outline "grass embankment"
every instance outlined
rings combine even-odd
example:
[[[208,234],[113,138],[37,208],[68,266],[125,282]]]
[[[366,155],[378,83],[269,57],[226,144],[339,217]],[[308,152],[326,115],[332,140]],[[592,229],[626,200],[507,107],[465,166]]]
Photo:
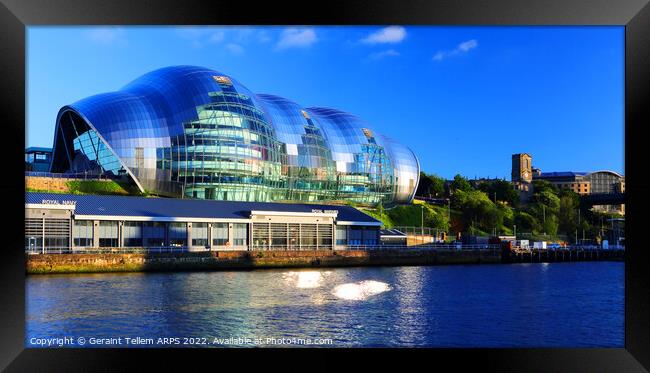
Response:
[[[443,229],[449,229],[449,223],[448,215],[451,215],[452,225],[455,218],[460,217],[460,212],[454,210],[448,211],[448,207],[429,204],[415,199],[412,204],[406,205],[401,205],[388,209],[383,209],[383,213],[377,208],[359,208],[365,213],[383,222],[384,226],[388,228],[399,226],[420,227],[424,222],[424,227],[431,227]]]
[[[448,209],[448,206],[435,205],[419,200],[414,200],[412,204],[406,205],[400,205],[390,209],[384,209],[382,215],[379,208],[360,208],[360,210],[376,219],[381,220],[385,228],[400,227],[419,227],[423,225],[426,228],[436,228],[448,232],[452,232],[465,231],[467,223],[463,219],[462,211],[454,209]],[[471,229],[473,235],[484,236],[491,236],[494,232],[481,230],[475,226]],[[506,226],[502,225],[497,228],[499,234],[512,235],[512,229]],[[454,237],[448,236],[449,240]],[[424,216],[424,222],[421,221]]]
[[[67,183],[70,193],[75,194],[109,194],[132,195],[142,195],[135,186],[110,180],[80,180],[78,181],[68,181]]]
[[[83,194],[112,195],[124,195],[147,196],[147,193],[141,193],[136,186],[126,183],[122,183],[111,180],[72,180],[66,182],[67,190],[45,190],[26,187],[26,192],[39,192],[63,194]]]

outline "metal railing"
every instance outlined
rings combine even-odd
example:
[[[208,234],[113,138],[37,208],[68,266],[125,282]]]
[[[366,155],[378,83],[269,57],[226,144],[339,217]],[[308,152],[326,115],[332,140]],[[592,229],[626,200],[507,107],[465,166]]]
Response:
[[[434,236],[442,234],[445,230],[438,228],[424,227],[402,226],[397,226],[389,229],[394,229],[399,231],[407,235],[414,235],[419,236],[423,235],[428,236]]]
[[[208,251],[208,249],[202,248],[177,247],[168,246],[166,247],[149,247],[145,248],[141,247],[101,247],[97,248],[93,247],[73,247],[75,248],[63,247],[31,248],[25,248],[25,253],[30,255],[41,254],[100,254],[117,253],[121,254],[134,253],[177,253],[197,251]]]
[[[214,247],[211,249],[207,247],[170,246],[150,247],[76,247],[72,248],[66,247],[51,247],[43,248],[25,247],[25,253],[30,255],[45,254],[103,254],[116,253],[120,254],[137,253],[143,254],[154,253],[173,253],[196,252],[225,251],[304,251],[327,250],[350,250],[373,251],[399,250],[406,251],[465,250],[497,250],[501,246],[497,244],[425,244],[412,246],[400,245],[342,245],[326,246],[328,245],[293,247],[288,246],[260,247],[241,246],[231,247]]]
[[[430,243],[425,244],[408,246],[406,245],[349,245],[344,248],[348,250],[363,250],[367,251],[388,250],[428,251],[445,250],[452,250],[456,251],[465,250],[496,250],[500,248],[500,244],[452,244]]]
[[[96,180],[109,180],[118,179],[122,176],[116,176],[104,174],[99,175],[90,173],[57,173],[43,172],[29,171],[25,171],[25,176],[34,177],[60,178],[67,179],[73,179]]]
[[[609,245],[607,249],[599,245],[569,245],[565,246],[554,247],[548,246],[545,248],[523,247],[513,247],[514,250],[519,251],[569,251],[580,250],[584,251],[603,250],[625,250],[625,245]]]

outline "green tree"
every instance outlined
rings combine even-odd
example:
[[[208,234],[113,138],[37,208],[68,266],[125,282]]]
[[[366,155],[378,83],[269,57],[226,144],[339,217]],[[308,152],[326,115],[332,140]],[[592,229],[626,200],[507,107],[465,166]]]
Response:
[[[512,184],[505,180],[497,179],[495,180],[491,180],[480,183],[478,187],[481,191],[485,192],[490,198],[494,198],[495,194],[497,201],[502,201],[507,203],[512,206],[518,206],[520,201],[519,194],[514,188]]]
[[[543,233],[544,233],[551,236],[556,236],[558,232],[558,219],[556,215],[554,214],[550,214],[552,215],[547,216],[545,221],[543,222],[542,223],[543,229]]]
[[[571,191],[563,191],[560,195],[558,218],[559,224],[558,230],[567,235],[573,237],[578,227],[579,195]]]
[[[503,218],[503,223],[502,221],[503,226],[508,228],[509,230],[513,228],[513,226],[515,223],[515,214],[513,208],[510,207],[501,203],[497,203],[497,208],[501,211]]]
[[[453,180],[451,183],[450,187],[451,191],[455,193],[457,191],[463,191],[467,192],[473,190],[473,189],[468,179],[459,174],[455,175]]]
[[[444,196],[445,192],[444,184],[445,180],[437,175],[433,174],[428,175],[421,171],[420,175],[420,179],[416,193],[416,195],[420,196],[431,197],[440,197]]]
[[[518,211],[514,215],[514,222],[517,226],[519,232],[531,232],[536,234],[538,232],[542,229],[541,225],[535,217],[529,213],[524,211]]]
[[[553,236],[557,235],[559,223],[558,215],[560,211],[560,199],[558,196],[558,190],[555,186],[548,182],[543,180],[536,180],[534,183],[534,191],[530,202],[527,208],[527,212],[534,216],[540,224],[539,228],[533,233],[544,233]]]
[[[495,228],[499,229],[502,227],[504,214],[489,198],[484,192],[476,190],[463,191],[459,189],[454,194],[452,198],[452,204],[462,211],[462,217],[466,227],[471,226],[489,232]]]
[[[549,191],[555,194],[559,193],[557,187],[553,184],[546,180],[533,180],[532,184],[533,184],[534,193],[540,193],[543,191]]]

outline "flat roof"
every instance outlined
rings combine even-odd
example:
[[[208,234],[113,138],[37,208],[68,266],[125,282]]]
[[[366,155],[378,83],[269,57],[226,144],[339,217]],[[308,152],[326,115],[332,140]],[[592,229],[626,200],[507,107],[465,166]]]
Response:
[[[52,148],[40,147],[27,147],[25,151],[26,153],[37,152],[47,152],[52,153]]]
[[[406,234],[396,229],[383,229],[381,230],[380,231],[380,236],[385,237],[406,237]]]
[[[252,211],[262,212],[267,211],[302,214],[307,213],[322,212],[325,217],[333,211],[337,212],[337,222],[368,223],[368,225],[379,225],[379,221],[353,207],[332,205],[288,203],[217,201],[213,200],[166,198],[152,198],[132,196],[62,194],[55,193],[25,192],[25,204],[63,206],[74,204],[75,215],[96,216],[116,216],[166,218],[171,217],[217,219],[249,219]]]

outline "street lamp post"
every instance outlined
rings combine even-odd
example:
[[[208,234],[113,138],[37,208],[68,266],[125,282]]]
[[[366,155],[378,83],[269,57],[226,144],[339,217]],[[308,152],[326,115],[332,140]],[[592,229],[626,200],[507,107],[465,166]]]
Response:
[[[514,231],[515,241],[517,236],[516,233],[516,225],[514,225]]]
[[[423,215],[424,207],[425,206],[421,205],[421,233],[422,241],[424,244],[423,221]]]

